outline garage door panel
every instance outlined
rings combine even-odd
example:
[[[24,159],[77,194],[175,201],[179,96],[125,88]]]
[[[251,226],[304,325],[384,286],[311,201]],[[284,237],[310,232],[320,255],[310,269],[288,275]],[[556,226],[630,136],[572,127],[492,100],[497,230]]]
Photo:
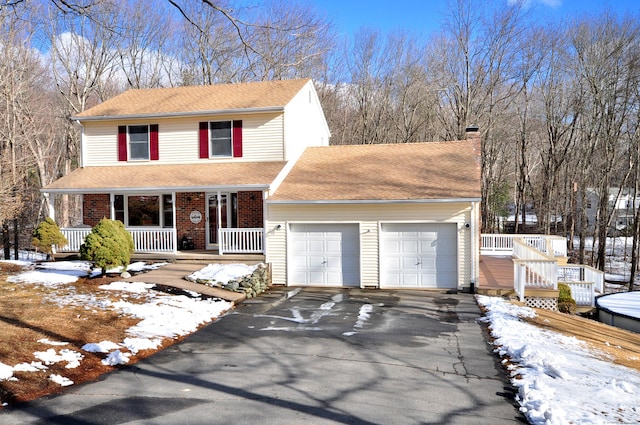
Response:
[[[455,288],[457,284],[457,233],[455,224],[421,223],[395,223],[381,225],[381,256],[381,286],[386,287],[419,288]]]
[[[291,224],[290,229],[290,245],[294,251],[289,253],[289,282],[296,285],[333,286],[359,286],[360,275],[359,266],[359,238],[358,225],[354,224]]]
[[[417,240],[403,240],[401,243],[401,253],[404,254],[418,254],[419,250],[419,244]]]

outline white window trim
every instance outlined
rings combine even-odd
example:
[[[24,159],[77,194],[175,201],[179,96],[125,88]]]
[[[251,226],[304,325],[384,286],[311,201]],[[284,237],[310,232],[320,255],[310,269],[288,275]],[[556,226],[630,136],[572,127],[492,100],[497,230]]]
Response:
[[[128,161],[137,162],[143,162],[151,160],[151,132],[149,124],[133,124],[126,126],[127,132],[126,130],[127,138],[127,149]],[[147,158],[131,158],[131,154],[133,150],[131,145],[130,130],[131,127],[147,127],[147,143],[146,141],[147,147]]]
[[[224,158],[222,159],[230,158],[234,158],[234,153],[233,132],[234,134],[233,120],[216,120],[208,122],[208,128],[209,134],[208,141],[209,159],[217,159]],[[230,136],[229,140],[230,144],[230,155],[213,155],[212,133],[211,124],[214,123],[220,123],[222,122],[229,123],[230,132]]]

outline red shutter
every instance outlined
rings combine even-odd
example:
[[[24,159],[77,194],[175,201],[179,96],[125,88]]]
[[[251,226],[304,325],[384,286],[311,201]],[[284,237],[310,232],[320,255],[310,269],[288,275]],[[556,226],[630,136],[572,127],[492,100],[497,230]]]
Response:
[[[150,124],[150,160],[159,160],[159,147],[158,138],[159,124]]]
[[[127,161],[127,131],[126,126],[118,126],[118,161]]]
[[[199,125],[199,158],[209,158],[209,122],[200,122]]]
[[[242,120],[234,120],[233,123],[233,157],[243,157],[242,146]]]

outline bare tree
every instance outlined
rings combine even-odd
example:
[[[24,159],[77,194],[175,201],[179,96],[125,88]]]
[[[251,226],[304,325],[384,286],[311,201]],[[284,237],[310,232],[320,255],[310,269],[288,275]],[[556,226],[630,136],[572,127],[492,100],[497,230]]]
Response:
[[[576,72],[584,85],[588,102],[583,123],[583,143],[588,144],[592,160],[592,168],[600,172],[595,176],[595,186],[600,197],[596,226],[597,232],[597,255],[596,262],[599,269],[604,270],[607,238],[609,228],[613,215],[609,200],[609,190],[618,172],[622,152],[620,142],[633,105],[635,89],[640,82],[640,69],[637,49],[640,29],[636,21],[629,19],[618,19],[607,12],[596,18],[587,19],[579,23],[571,35],[572,46],[576,53]]]

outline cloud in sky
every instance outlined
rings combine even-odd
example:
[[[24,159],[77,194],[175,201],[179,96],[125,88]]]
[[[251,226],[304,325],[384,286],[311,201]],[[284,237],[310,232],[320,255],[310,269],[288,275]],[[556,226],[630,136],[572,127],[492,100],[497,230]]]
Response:
[[[550,7],[555,9],[562,5],[562,0],[508,0],[508,3],[511,4],[522,3],[525,8],[531,7],[535,5],[541,5]]]

